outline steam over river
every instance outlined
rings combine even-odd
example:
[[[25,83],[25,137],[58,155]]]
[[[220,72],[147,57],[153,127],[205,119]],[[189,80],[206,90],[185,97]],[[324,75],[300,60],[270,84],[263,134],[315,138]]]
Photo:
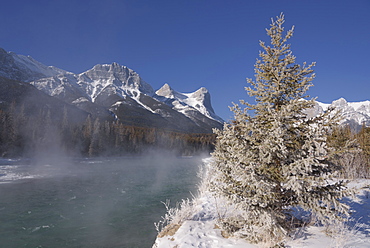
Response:
[[[159,221],[165,212],[165,208],[161,201],[171,200],[172,205],[184,198],[190,197],[190,192],[196,193],[196,186],[198,179],[196,175],[201,163],[201,157],[185,158],[178,158],[170,156],[147,156],[149,157],[60,160],[56,163],[41,161],[0,159],[0,246],[10,248],[28,247],[32,248],[67,247],[102,247],[106,248],[115,247],[139,248],[151,247],[156,237],[156,231],[153,223]]]

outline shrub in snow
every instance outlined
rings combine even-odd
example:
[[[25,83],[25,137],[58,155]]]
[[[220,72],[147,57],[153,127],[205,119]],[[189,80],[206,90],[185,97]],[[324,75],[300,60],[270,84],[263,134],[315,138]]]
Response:
[[[168,199],[164,204],[166,208],[166,213],[158,223],[154,223],[156,229],[158,233],[158,237],[163,237],[168,235],[173,236],[178,229],[180,228],[184,221],[190,218],[194,213],[194,200],[186,199],[181,202],[176,204],[176,207],[172,208],[170,206],[170,202]]]
[[[312,69],[315,63],[299,65],[295,63],[295,58],[290,50],[290,45],[286,43],[293,33],[293,28],[284,34],[284,17],[282,13],[271,25],[267,32],[271,39],[271,45],[260,42],[262,48],[255,66],[256,80],[248,79],[250,87],[246,87],[247,93],[257,101],[254,105],[241,100],[246,107],[243,109],[236,104],[231,108],[234,113],[234,121],[224,125],[224,130],[214,130],[218,136],[211,169],[213,179],[209,186],[211,191],[226,198],[229,203],[239,210],[219,221],[223,230],[231,235],[243,237],[252,242],[278,244],[283,240],[292,228],[290,209],[299,207],[309,212],[320,222],[326,224],[337,221],[348,215],[348,206],[338,201],[347,193],[344,182],[331,180],[332,174],[337,168],[330,160],[331,151],[326,144],[326,133],[337,121],[337,116],[327,112],[319,116],[308,118],[306,111],[314,106],[314,99],[307,100],[306,92],[315,76]]]
[[[335,155],[333,156],[332,161],[340,166],[341,166],[341,171],[340,176],[346,178],[354,179],[361,178],[370,178],[370,127],[362,126],[361,130],[357,132],[347,125],[348,126],[339,126],[333,129],[331,133],[328,136],[328,142],[329,146],[334,147],[337,151]]]

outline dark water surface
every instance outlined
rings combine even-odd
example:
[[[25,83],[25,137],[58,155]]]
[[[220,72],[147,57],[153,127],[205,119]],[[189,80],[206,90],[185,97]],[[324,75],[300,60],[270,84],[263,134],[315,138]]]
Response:
[[[165,208],[161,201],[171,200],[172,205],[184,198],[190,197],[190,192],[196,193],[196,186],[198,179],[196,175],[201,161],[201,157],[185,158],[178,158],[170,156],[150,156],[131,158],[109,158],[70,160],[60,161],[58,163],[36,162],[28,160],[0,160],[0,247],[14,248],[27,247],[33,248],[50,247],[115,247],[140,248],[151,247],[156,237],[156,231],[153,223],[159,221],[161,216],[165,214]]]

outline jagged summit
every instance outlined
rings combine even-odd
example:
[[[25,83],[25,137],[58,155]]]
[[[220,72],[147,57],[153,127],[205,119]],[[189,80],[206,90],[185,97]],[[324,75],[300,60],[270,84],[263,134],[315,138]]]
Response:
[[[129,125],[164,128],[182,132],[211,133],[213,128],[221,128],[223,120],[215,114],[211,105],[209,92],[204,87],[192,93],[179,93],[166,84],[155,93],[151,85],[145,82],[138,73],[127,67],[117,63],[96,65],[91,69],[79,74],[75,74],[52,66],[46,66],[30,57],[17,54],[0,49],[0,76],[29,83],[47,94],[77,107],[101,119],[110,119],[114,118]]]
[[[138,73],[127,67],[117,63],[96,65],[91,69],[79,74],[75,74],[55,67],[44,65],[29,56],[20,55],[0,49],[0,75],[12,79],[27,82],[51,96],[75,106],[101,119],[110,119],[114,118],[129,125],[148,126],[169,129],[184,132],[208,133],[212,132],[212,128],[221,128],[223,120],[215,114],[210,101],[210,95],[206,89],[202,88],[193,93],[183,94],[174,90],[167,84],[155,93],[151,85],[145,82]]]
[[[204,87],[202,87],[196,91],[189,96],[193,98],[198,102],[201,102],[209,112],[214,114],[214,111],[211,105],[211,98],[210,94],[206,88]]]
[[[343,118],[341,122],[343,124],[347,124],[355,128],[357,128],[363,124],[370,127],[370,101],[350,102],[343,98],[339,98],[331,103],[325,103],[317,102],[313,110],[312,114],[314,115],[319,114],[326,110],[330,107],[334,107],[337,110],[341,111]]]
[[[107,64],[99,64],[83,73],[76,74],[51,66],[46,66],[29,56],[18,55],[0,48],[0,76],[11,79],[28,82],[47,94],[58,98],[96,116],[111,116],[133,125],[141,125],[165,127],[190,132],[210,132],[213,127],[221,127],[224,121],[216,115],[212,107],[210,94],[206,88],[202,87],[192,93],[179,93],[168,84],[164,84],[161,88],[154,92],[153,88],[141,78],[139,74],[127,67],[117,63]],[[364,123],[370,127],[370,101],[348,102],[343,97],[330,103],[324,103],[318,102],[314,108],[308,111],[311,116],[323,112],[330,106],[341,110],[344,116],[342,123],[358,127]]]
[[[120,65],[117,63],[110,64],[100,64],[96,65],[91,69],[85,72],[80,74],[80,76],[87,76],[89,79],[116,85],[118,87],[122,86],[123,87],[135,89],[139,90],[145,94],[153,94],[154,92],[152,87],[144,81],[141,78],[136,72],[132,70],[125,66]]]
[[[166,82],[161,88],[156,91],[156,94],[159,96],[161,96],[169,98],[173,97],[174,91]]]
[[[93,108],[92,104],[96,104],[101,107],[107,108],[116,118],[121,120],[141,116],[140,121],[147,118],[146,122],[154,124],[158,118],[163,120],[157,120],[159,126],[177,126],[179,129],[194,132],[211,132],[212,127],[222,127],[223,120],[215,114],[210,101],[210,95],[206,89],[202,88],[192,93],[185,94],[175,91],[167,83],[155,93],[152,87],[141,78],[139,74],[125,66],[120,65],[116,63],[110,64],[98,64],[91,69],[80,74],[66,73],[51,77],[41,79],[31,82],[34,86],[50,95],[57,97],[81,108],[86,111]]]
[[[218,122],[223,123],[223,119],[215,114],[211,104],[211,97],[208,91],[204,86],[194,92],[190,93],[181,93],[174,90],[167,84],[164,84],[160,89],[155,92],[155,97],[159,100],[167,104],[176,110],[191,115],[191,112],[195,110],[201,113],[209,118]]]
[[[125,66],[120,65],[117,63],[110,64],[99,64],[95,66],[91,69],[85,72],[78,75],[78,84],[83,87],[93,101],[101,94],[113,94],[122,97],[129,96],[135,98],[139,96],[140,94],[153,95],[154,91],[152,87],[147,83],[134,71]]]
[[[110,64],[100,64],[96,65],[91,69],[85,72],[79,74],[67,73],[51,77],[41,79],[31,82],[34,86],[50,95],[66,99],[71,102],[72,102],[82,97],[87,99],[92,102],[96,102],[100,98],[115,96],[117,98],[124,98],[128,96],[135,98],[142,94],[152,95],[154,91],[151,86],[141,79],[137,73],[125,66],[122,66],[116,63]]]

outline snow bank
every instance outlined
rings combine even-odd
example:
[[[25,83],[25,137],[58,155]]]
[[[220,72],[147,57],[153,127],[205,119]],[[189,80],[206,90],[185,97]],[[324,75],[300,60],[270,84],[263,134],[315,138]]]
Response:
[[[229,238],[223,238],[221,234],[221,230],[217,227],[216,223],[218,212],[216,206],[218,205],[213,197],[208,193],[204,193],[194,200],[195,205],[194,208],[194,215],[183,223],[181,226],[173,236],[168,235],[161,238],[158,237],[152,248],[166,248],[170,247],[183,248],[193,247],[206,248],[224,247],[247,248],[257,247],[257,246],[249,244],[244,240]]]
[[[192,208],[193,214],[183,221],[180,227],[175,234],[157,238],[152,248],[195,248],[225,248],[229,247],[238,248],[252,248],[260,246],[249,243],[245,240],[233,238],[224,238],[216,223],[219,216],[230,210],[221,202],[213,197],[210,193],[206,191],[204,185],[200,185],[200,189],[199,196],[194,199]],[[286,242],[286,247],[296,248],[339,247],[347,247],[366,248],[370,247],[370,180],[359,180],[351,183],[350,186],[359,189],[356,198],[346,199],[352,210],[353,210],[352,219],[348,224],[348,228],[341,226],[334,227],[331,231],[335,233],[332,238],[325,234],[327,230],[323,227],[311,226],[297,230],[297,233]],[[205,159],[204,162],[209,163],[211,159]]]

